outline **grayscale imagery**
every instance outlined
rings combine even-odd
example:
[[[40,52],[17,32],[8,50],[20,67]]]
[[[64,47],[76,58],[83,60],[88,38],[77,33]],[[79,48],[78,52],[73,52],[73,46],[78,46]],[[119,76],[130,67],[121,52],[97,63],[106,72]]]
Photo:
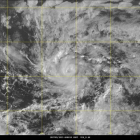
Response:
[[[140,0],[0,0],[0,134],[3,135],[59,135],[112,135],[140,135]]]

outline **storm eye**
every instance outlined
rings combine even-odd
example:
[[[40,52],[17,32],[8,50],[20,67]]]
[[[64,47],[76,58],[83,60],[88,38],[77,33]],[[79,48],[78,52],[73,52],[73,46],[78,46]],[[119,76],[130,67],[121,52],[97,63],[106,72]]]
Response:
[[[65,63],[63,66],[62,70],[64,75],[69,76],[71,76],[75,74],[75,65],[73,64]]]
[[[75,65],[71,64],[72,65],[67,66],[66,71],[66,73],[71,74],[75,74]]]

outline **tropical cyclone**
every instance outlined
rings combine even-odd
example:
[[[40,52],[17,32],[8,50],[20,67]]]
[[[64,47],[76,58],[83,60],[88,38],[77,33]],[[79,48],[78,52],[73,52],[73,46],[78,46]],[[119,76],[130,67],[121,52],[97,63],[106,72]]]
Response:
[[[45,66],[44,73],[45,75],[49,75],[47,77],[48,80],[53,81],[53,82],[61,87],[70,91],[74,94],[75,94],[75,89],[77,84],[78,88],[81,82],[84,83],[85,79],[83,78],[78,77],[78,81],[76,81],[76,76],[79,76],[83,74],[84,68],[84,62],[82,60],[78,59],[76,59],[74,55],[66,55],[68,56],[64,56],[60,59],[58,60],[54,59],[57,57],[55,55],[53,60],[52,58],[49,62],[49,64],[47,61],[47,66]],[[76,63],[77,61],[78,63],[78,64]],[[54,60],[56,61],[53,61]]]

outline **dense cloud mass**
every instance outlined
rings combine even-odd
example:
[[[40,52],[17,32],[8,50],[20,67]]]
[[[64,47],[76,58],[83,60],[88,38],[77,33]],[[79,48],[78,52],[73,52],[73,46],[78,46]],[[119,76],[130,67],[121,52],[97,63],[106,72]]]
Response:
[[[38,135],[43,132],[46,135],[107,135],[111,134],[116,135],[140,135],[140,39],[140,0],[134,0],[102,0],[69,0],[9,0],[7,4],[6,0],[1,0],[0,5],[0,134],[21,135]]]

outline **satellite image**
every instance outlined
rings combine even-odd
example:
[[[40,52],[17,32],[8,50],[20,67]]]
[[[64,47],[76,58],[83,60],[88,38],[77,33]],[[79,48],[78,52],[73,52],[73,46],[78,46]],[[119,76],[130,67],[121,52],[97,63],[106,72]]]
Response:
[[[140,0],[0,0],[0,135],[41,135],[58,136],[62,135],[67,136],[74,136],[109,135],[140,135]]]

